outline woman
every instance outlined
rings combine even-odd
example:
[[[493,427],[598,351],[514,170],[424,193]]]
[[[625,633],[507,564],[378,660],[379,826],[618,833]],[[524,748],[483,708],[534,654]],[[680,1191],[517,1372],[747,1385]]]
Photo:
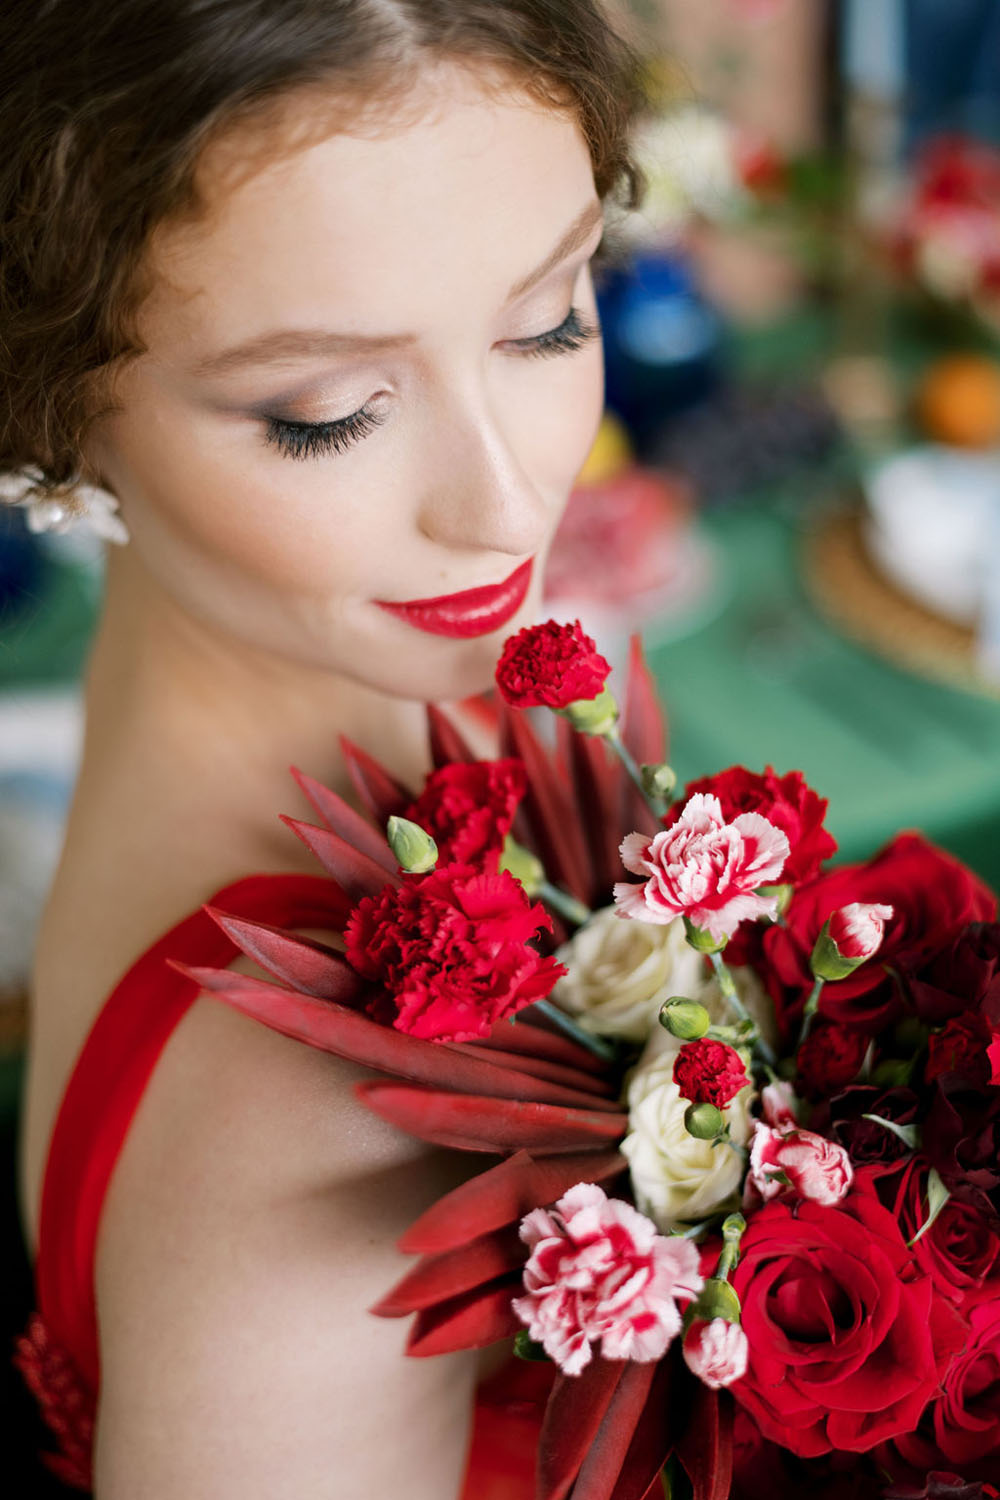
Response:
[[[86,744],[64,849],[38,942],[22,1162],[24,1224],[60,1310],[48,1333],[99,1402],[92,1475],[98,1500],[397,1496],[434,1500],[460,1493],[477,1370],[469,1359],[403,1360],[403,1328],[365,1313],[400,1271],[396,1236],[462,1169],[376,1122],[352,1097],[353,1069],[277,1036],[202,996],[163,1022],[168,972],[155,940],[225,885],[256,872],[290,879],[248,886],[257,916],[322,932],[294,880],[317,867],[276,819],[298,806],[290,763],[344,791],[339,734],[370,748],[403,778],[423,769],[422,704],[485,688],[503,636],[538,613],[544,556],[601,411],[601,358],[589,264],[602,235],[602,199],[632,181],[625,135],[632,99],[628,55],[590,0],[14,0],[0,21],[2,421],[0,466],[38,517],[87,502],[83,481],[113,496],[131,540],[110,553],[105,604],[86,679]],[[490,1460],[478,1460],[464,1493],[487,1496]],[[112,1017],[103,1002],[128,970]],[[103,1007],[82,1068],[74,1064]],[[183,929],[196,948],[208,923]]]

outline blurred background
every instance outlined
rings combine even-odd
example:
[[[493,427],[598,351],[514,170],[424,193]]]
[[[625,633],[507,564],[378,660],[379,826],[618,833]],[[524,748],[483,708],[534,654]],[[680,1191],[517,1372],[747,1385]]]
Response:
[[[607,350],[607,419],[569,508],[548,579],[553,614],[578,614],[608,653],[621,659],[629,631],[641,630],[671,718],[671,757],[683,779],[737,762],[800,769],[831,802],[830,824],[847,859],[867,854],[899,827],[918,827],[1000,885],[1000,5],[993,0],[627,0],[645,43],[652,109],[640,132],[639,152],[649,183],[643,208],[610,224],[600,295]],[[57,854],[80,738],[78,683],[100,595],[101,546],[75,533],[37,536],[26,529],[22,511],[0,508],[0,1118],[12,1134],[34,925]]]

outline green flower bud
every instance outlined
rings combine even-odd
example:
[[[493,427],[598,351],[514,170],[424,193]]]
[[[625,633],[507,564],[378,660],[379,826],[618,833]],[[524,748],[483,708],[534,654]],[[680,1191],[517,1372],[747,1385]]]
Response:
[[[708,1321],[720,1317],[729,1322],[738,1324],[741,1320],[741,1306],[739,1296],[729,1282],[717,1277],[707,1279],[701,1293],[694,1304],[694,1317]]]
[[[639,770],[644,793],[647,797],[665,802],[670,800],[677,784],[677,775],[671,766],[665,763],[657,764],[644,763]]]
[[[725,1129],[725,1122],[721,1112],[716,1106],[707,1102],[691,1103],[684,1113],[684,1124],[688,1133],[698,1139],[711,1141],[720,1136]]]
[[[864,960],[860,958],[850,958],[843,955],[835,942],[829,935],[829,919],[817,938],[810,960],[810,967],[814,976],[827,982],[840,980],[852,974]]]
[[[511,873],[521,884],[528,897],[536,897],[545,881],[545,870],[540,860],[508,834],[505,838],[498,869]]]
[[[619,718],[619,711],[617,703],[609,688],[605,687],[593,700],[580,699],[570,703],[565,709],[558,710],[571,724],[575,730],[594,736],[602,736],[607,734],[613,729]]]
[[[682,997],[673,997],[665,1002],[661,1008],[658,1017],[660,1024],[674,1036],[684,1041],[700,1039],[705,1036],[711,1025],[711,1018],[706,1008],[698,1002]]]
[[[432,837],[417,824],[404,818],[393,815],[388,819],[387,830],[388,842],[401,869],[406,873],[423,874],[433,870],[437,862],[438,852],[436,844]]]
[[[707,930],[697,928],[688,918],[683,917],[687,943],[698,952],[704,954],[711,954],[720,952],[727,946],[728,938],[718,942]]]
[[[760,886],[757,893],[764,896],[777,898],[777,915],[779,919],[785,915],[791,902],[795,888],[792,884],[776,884]]]
[[[734,1212],[726,1217],[721,1227],[722,1236],[725,1242],[733,1242],[738,1243],[746,1229],[746,1221],[742,1213]]]
[[[526,1361],[539,1362],[548,1362],[549,1358],[542,1345],[531,1339],[529,1332],[525,1327],[515,1335],[513,1351],[516,1357]]]

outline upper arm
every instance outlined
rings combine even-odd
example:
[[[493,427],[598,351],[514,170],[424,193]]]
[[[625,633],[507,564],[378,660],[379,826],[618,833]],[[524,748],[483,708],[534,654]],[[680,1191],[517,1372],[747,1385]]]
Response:
[[[358,1500],[406,1493],[408,1500],[452,1500],[458,1493],[472,1399],[473,1357],[404,1358],[406,1322],[374,1318],[366,1310],[406,1268],[393,1243],[412,1218],[457,1178],[458,1163],[399,1134],[360,1106],[350,1086],[362,1070],[282,1037],[203,997],[178,1027],[153,1075],[113,1178],[102,1220],[97,1270],[102,1383],[95,1456],[97,1500]]]

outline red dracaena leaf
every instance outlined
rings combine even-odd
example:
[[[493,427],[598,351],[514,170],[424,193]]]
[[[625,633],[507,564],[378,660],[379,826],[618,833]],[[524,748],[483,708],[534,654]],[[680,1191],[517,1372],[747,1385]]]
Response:
[[[388,885],[399,885],[401,877],[398,872],[389,874],[384,866],[358,850],[333,831],[283,815],[281,819],[317,857],[328,872],[355,902],[369,895],[375,895]]]
[[[460,733],[449,718],[435,704],[427,704],[427,715],[430,747],[433,764],[436,770],[448,764],[474,762],[478,758],[471,750]]]
[[[593,888],[588,894],[589,901],[605,904],[610,886],[621,877],[622,869],[619,847],[623,834],[620,820],[624,785],[628,779],[621,764],[600,738],[577,733],[565,719],[559,719],[558,726],[560,751],[568,767],[581,826],[588,844],[594,879]]]
[[[612,1395],[603,1419],[586,1453],[573,1490],[574,1500],[613,1500],[624,1463],[645,1408],[657,1369],[657,1362],[640,1363],[628,1361]]]
[[[677,1455],[687,1474],[692,1486],[692,1500],[728,1500],[731,1486],[733,1463],[733,1400],[728,1391],[714,1391],[699,1381],[694,1381],[691,1411],[676,1440]]]
[[[511,1223],[517,1223],[531,1210],[554,1202],[578,1182],[601,1182],[626,1170],[627,1162],[617,1151],[576,1153],[535,1159],[523,1149],[502,1162],[460,1185],[435,1203],[410,1226],[399,1241],[399,1249],[412,1253],[440,1253],[462,1245],[472,1238]]]
[[[487,1284],[524,1266],[528,1253],[527,1248],[520,1239],[517,1225],[509,1224],[480,1236],[463,1246],[436,1255],[423,1257],[370,1311],[381,1317],[401,1317],[425,1309]]]
[[[516,831],[524,822],[530,831],[529,844],[537,853],[551,882],[563,886],[580,900],[588,899],[592,882],[587,850],[567,786],[559,777],[547,753],[524,715],[507,709],[501,719],[501,742],[506,754],[519,758],[523,763],[528,783],[515,826]]]
[[[612,1081],[548,1059],[497,1049],[485,1044],[465,1043],[445,1043],[454,1050],[487,1059],[496,1066],[509,1067],[535,1077],[585,1092],[592,1096],[611,1098],[617,1094],[617,1087]]]
[[[613,1500],[645,1500],[650,1493],[660,1500],[663,1494],[659,1476],[673,1449],[675,1435],[673,1414],[670,1402],[670,1390],[673,1373],[673,1361],[668,1358],[658,1361],[642,1412],[636,1425],[613,1492]]]
[[[385,870],[394,875],[398,874],[398,866],[385,837],[362,816],[337,794],[299,769],[292,767],[291,773],[325,826],[355,848],[382,866]]]
[[[605,1111],[613,1135],[624,1116],[607,1101],[551,1084],[477,1057],[461,1055],[434,1042],[416,1038],[376,1022],[359,1010],[309,996],[227,969],[190,966],[171,961],[171,965],[218,998],[270,1028],[313,1047],[412,1082],[464,1091],[457,1097],[504,1103],[521,1102],[572,1114]]]
[[[290,984],[298,991],[323,1000],[347,1003],[356,998],[362,987],[359,978],[342,954],[324,944],[263,924],[246,920],[206,905],[202,908],[232,940],[241,951],[280,980]]]
[[[411,1329],[406,1351],[411,1356],[424,1357],[484,1347],[515,1335],[522,1326],[510,1304],[522,1287],[519,1274],[512,1274],[489,1286],[475,1289],[418,1313]]]
[[[477,1048],[522,1054],[550,1059],[574,1068],[603,1076],[607,1074],[607,1063],[581,1044],[562,1033],[549,1029],[549,1022],[543,1022],[530,1007],[518,1013],[513,1024],[507,1021],[496,1025],[487,1039],[473,1040],[466,1044]]]
[[[615,1391],[625,1371],[625,1361],[609,1362],[596,1355],[578,1376],[557,1375],[546,1407],[539,1443],[538,1460],[538,1500],[563,1500],[567,1496],[604,1419]]]
[[[349,776],[360,798],[381,828],[391,815],[401,815],[415,799],[408,789],[395,779],[374,759],[342,735],[340,744]]]
[[[630,641],[627,682],[621,729],[622,740],[637,762],[655,764],[665,761],[667,748],[666,736],[661,707],[655,685],[645,660],[640,636],[634,634]],[[655,833],[660,825],[631,781],[625,779],[621,822],[628,825],[627,830]]]
[[[437,1145],[492,1154],[512,1152],[520,1148],[543,1154],[585,1150],[589,1144],[595,1150],[621,1139],[627,1129],[627,1114],[570,1108],[525,1100],[505,1099],[444,1092],[402,1084],[375,1082],[356,1084],[356,1093],[376,1114],[410,1134]]]

